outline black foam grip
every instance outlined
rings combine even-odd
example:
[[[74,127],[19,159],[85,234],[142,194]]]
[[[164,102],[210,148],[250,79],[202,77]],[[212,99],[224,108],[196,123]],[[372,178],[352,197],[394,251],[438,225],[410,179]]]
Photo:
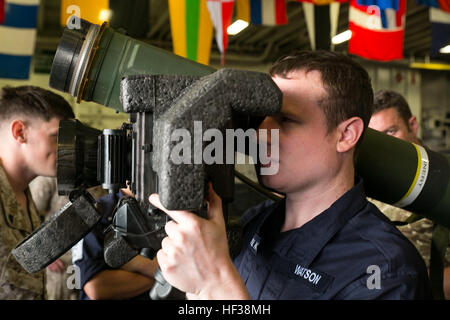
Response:
[[[131,75],[121,80],[121,91],[120,98],[124,111],[128,113],[137,112],[154,112],[156,117],[168,109],[172,104],[180,95],[182,91],[191,85],[200,78],[199,76],[177,75]]]
[[[65,206],[20,243],[12,251],[12,253],[21,266],[30,273],[38,272],[43,269],[70,249],[89,232],[96,223],[101,219],[101,215],[96,209],[92,201],[84,196],[81,196]]]
[[[114,237],[114,232],[112,231],[106,235],[104,243],[104,257],[105,261],[110,267],[114,268],[118,268],[126,263],[136,256],[139,252],[128,244],[125,239],[121,236]]]
[[[222,69],[210,75],[203,77],[184,90],[181,95],[163,115],[156,119],[153,142],[154,142],[153,167],[158,174],[159,182],[159,192],[162,204],[170,210],[195,210],[201,207],[204,199],[204,193],[203,182],[206,178],[204,164],[195,162],[195,157],[198,153],[195,146],[203,141],[198,141],[195,125],[197,121],[202,125],[200,134],[203,135],[206,130],[214,128],[223,129],[227,122],[231,120],[233,113],[257,116],[272,115],[280,110],[282,102],[282,93],[269,75],[257,72],[227,69]],[[172,140],[172,133],[178,129],[188,130],[191,138],[192,153],[190,159],[190,163],[181,164],[172,162],[173,149],[180,146]]]

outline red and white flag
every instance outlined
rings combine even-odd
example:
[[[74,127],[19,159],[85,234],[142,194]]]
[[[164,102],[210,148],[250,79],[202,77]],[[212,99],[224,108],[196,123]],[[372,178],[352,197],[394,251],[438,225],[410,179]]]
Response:
[[[349,11],[349,28],[352,33],[348,48],[348,52],[368,59],[383,61],[388,61],[403,58],[403,46],[406,0],[394,0],[395,7],[387,7],[382,5],[383,0],[371,0],[372,5],[359,5],[364,1],[358,0],[351,0]],[[377,1],[381,2],[377,6]]]
[[[234,0],[207,0],[207,5],[210,15],[212,21],[215,29],[215,34],[216,40],[219,50],[221,53],[221,62],[224,66],[224,61],[225,53],[228,43],[228,39],[227,28],[231,23],[233,12]]]

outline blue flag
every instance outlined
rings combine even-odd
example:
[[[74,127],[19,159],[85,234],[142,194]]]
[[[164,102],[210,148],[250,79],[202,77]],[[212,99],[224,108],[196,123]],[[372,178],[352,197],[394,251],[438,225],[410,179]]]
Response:
[[[4,0],[0,4],[3,5],[2,16],[0,20],[0,37],[1,41],[0,52],[0,78],[24,79],[28,79],[32,57],[34,53],[39,0]]]

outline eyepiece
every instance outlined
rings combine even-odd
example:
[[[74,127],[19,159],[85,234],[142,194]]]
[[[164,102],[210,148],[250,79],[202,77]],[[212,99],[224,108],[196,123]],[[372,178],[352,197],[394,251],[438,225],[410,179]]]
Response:
[[[97,37],[100,32],[100,26],[96,25],[84,20],[80,19],[80,29],[75,29],[65,28],[52,64],[49,83],[50,87],[68,93],[77,98],[80,93],[81,85],[85,77],[89,63]]]
[[[72,191],[78,188],[87,188],[101,184],[97,179],[97,164],[98,142],[98,137],[101,133],[101,131],[84,125],[77,120],[61,120],[59,125],[58,138],[57,165],[57,169],[58,191],[60,195],[67,195]]]

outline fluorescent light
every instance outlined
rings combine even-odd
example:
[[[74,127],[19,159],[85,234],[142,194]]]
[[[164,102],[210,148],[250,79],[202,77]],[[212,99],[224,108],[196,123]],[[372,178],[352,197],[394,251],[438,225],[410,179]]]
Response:
[[[351,38],[352,34],[353,33],[349,30],[347,30],[337,35],[332,38],[332,43],[335,44],[339,44],[349,40]]]
[[[440,53],[445,54],[449,54],[450,52],[450,45],[448,45],[444,47],[439,50]]]
[[[102,21],[109,21],[112,15],[112,10],[108,9],[102,9],[99,14],[99,20]]]
[[[230,35],[235,35],[237,34],[246,28],[249,24],[249,23],[245,21],[238,19],[240,20],[237,20],[227,28],[227,33]]]

